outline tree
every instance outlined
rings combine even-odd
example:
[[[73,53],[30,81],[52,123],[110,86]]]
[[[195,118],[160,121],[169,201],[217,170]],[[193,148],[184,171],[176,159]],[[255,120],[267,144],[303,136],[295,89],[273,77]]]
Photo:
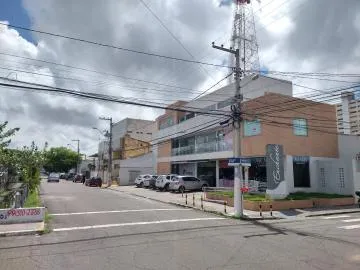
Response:
[[[6,131],[5,130],[7,126],[8,122],[8,121],[3,122],[5,123],[0,124],[0,148],[3,148],[8,147],[11,141],[10,137],[14,135],[18,130],[19,132],[19,128],[15,128],[9,129]]]
[[[76,167],[78,160],[79,162],[79,157],[77,153],[65,147],[57,147],[53,148],[50,148],[45,154],[45,158],[44,169],[48,172],[67,172],[71,169]]]

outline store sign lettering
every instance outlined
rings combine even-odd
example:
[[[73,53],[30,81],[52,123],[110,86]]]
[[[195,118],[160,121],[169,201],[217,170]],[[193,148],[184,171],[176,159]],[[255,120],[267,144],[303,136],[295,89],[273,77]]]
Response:
[[[281,182],[284,181],[283,149],[282,145],[272,144],[270,144],[266,146],[267,165],[267,185],[270,190],[276,189]]]

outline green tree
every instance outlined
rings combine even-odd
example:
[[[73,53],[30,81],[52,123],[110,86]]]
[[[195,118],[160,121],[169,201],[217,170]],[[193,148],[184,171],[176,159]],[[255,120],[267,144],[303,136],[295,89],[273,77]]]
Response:
[[[78,160],[79,162],[79,157],[77,153],[65,147],[57,147],[53,148],[50,148],[45,154],[45,158],[44,169],[49,172],[67,172],[71,169],[76,167]]]
[[[14,128],[6,130],[6,126],[7,128],[8,121],[3,122],[5,123],[0,124],[0,148],[3,148],[8,147],[11,141],[10,137],[14,135],[18,130],[19,132],[19,128]]]

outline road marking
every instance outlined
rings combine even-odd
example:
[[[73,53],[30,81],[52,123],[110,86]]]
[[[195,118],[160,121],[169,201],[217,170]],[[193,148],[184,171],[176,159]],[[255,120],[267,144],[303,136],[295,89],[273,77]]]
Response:
[[[323,217],[323,219],[332,219],[343,218],[347,218],[351,216],[347,215],[337,215],[339,216],[335,216]]]
[[[219,220],[223,220],[226,218],[217,217],[213,217],[215,218],[202,218],[186,219],[182,219],[162,220],[157,221],[141,222],[122,223],[114,224],[95,225],[89,226],[75,227],[61,228],[53,229],[54,232],[66,231],[81,230],[96,229],[103,228],[118,227],[133,226],[140,225],[159,224],[170,223],[185,222],[200,221]]]
[[[360,222],[360,218],[356,218],[358,219],[353,219],[343,220],[343,222]]]
[[[97,214],[117,213],[121,213],[138,212],[142,212],[161,211],[189,211],[192,209],[182,209],[172,208],[170,209],[142,209],[124,210],[119,210],[101,211],[82,212],[64,213],[60,213],[50,214],[53,216],[63,216],[78,215]]]
[[[351,229],[355,229],[360,228],[360,224],[358,224],[356,225],[343,226],[337,228],[343,229],[347,229],[347,230]]]

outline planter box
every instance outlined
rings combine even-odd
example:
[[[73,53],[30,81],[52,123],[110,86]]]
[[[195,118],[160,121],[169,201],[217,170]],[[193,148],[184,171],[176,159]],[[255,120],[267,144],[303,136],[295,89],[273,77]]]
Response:
[[[262,202],[244,201],[244,208],[248,210],[257,211],[259,211],[261,205],[262,212],[263,211],[270,211],[270,206],[272,206],[272,210],[275,211],[292,209],[301,208],[309,208],[313,207],[313,201],[311,200],[286,200],[282,201],[278,201]]]
[[[315,199],[313,200],[316,207],[337,206],[343,206],[352,205],[355,203],[353,197],[348,197],[344,198],[323,198]]]
[[[302,200],[278,200],[263,202],[259,202],[244,200],[244,209],[249,210],[255,211],[259,211],[261,206],[262,211],[270,211],[270,206],[272,206],[272,210],[275,211],[285,210],[292,209],[300,209],[318,207],[340,206],[353,205],[354,203],[354,197],[347,197],[345,198],[318,198]],[[226,196],[206,193],[206,199],[215,201],[222,204],[226,201],[228,206],[233,206],[233,199]]]

